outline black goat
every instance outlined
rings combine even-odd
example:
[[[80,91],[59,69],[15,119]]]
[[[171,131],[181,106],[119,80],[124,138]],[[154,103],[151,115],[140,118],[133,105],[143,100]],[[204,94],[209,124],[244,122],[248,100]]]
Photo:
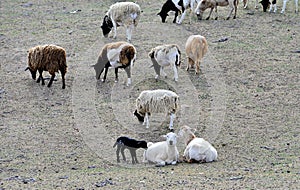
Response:
[[[126,161],[125,154],[124,155],[124,150],[127,148],[130,152],[132,159],[132,164],[138,163],[138,161],[136,155],[136,150],[140,148],[148,149],[147,148],[147,142],[145,141],[138,141],[134,139],[132,139],[128,137],[123,136],[118,138],[113,146],[113,149],[116,145],[117,146],[117,150],[116,152],[117,158],[117,162],[120,162],[119,156],[120,150],[124,161]]]

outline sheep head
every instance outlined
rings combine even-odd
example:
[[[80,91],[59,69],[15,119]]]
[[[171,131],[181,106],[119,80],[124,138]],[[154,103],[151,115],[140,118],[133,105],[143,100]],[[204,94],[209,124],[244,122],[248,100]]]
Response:
[[[189,127],[185,125],[186,126],[183,126],[181,127],[179,132],[179,136],[183,137],[187,145],[192,139],[196,138],[196,136],[194,134],[194,133],[196,130]]]
[[[34,81],[36,78],[36,74],[37,70],[33,71],[35,70],[33,70],[29,67],[28,66],[25,70],[25,71],[29,70],[31,72],[32,78]]]
[[[134,47],[130,46],[127,46],[123,47],[119,55],[119,59],[122,65],[127,66],[128,66],[134,61],[136,52],[135,51]]]
[[[166,21],[167,16],[170,16],[166,13],[165,13],[160,12],[156,14],[159,15],[161,17],[162,23],[165,23]]]
[[[139,113],[136,109],[133,114],[135,115],[133,116],[136,116],[141,124],[142,123],[144,122],[145,114]]]
[[[108,37],[109,32],[112,30],[113,26],[113,24],[110,18],[106,15],[103,20],[103,22],[101,26],[101,27],[104,37]]]
[[[175,133],[171,132],[163,136],[164,137],[166,138],[166,141],[169,146],[175,146],[177,142],[177,135]]]

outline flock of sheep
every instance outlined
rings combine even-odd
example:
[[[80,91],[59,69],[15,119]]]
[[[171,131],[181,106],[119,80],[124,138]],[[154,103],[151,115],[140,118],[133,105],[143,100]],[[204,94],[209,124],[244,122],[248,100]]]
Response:
[[[120,150],[125,161],[124,148],[129,148],[132,156],[132,163],[137,163],[135,150],[139,148],[146,149],[144,153],[144,162],[154,163],[159,166],[163,166],[167,164],[176,164],[179,160],[179,154],[176,145],[178,135],[184,138],[186,146],[184,153],[184,160],[188,162],[210,162],[217,159],[217,151],[210,143],[203,139],[195,136],[192,129],[187,126],[181,127],[177,136],[173,131],[173,123],[175,115],[179,108],[179,97],[176,93],[169,90],[159,89],[155,90],[146,90],[142,92],[136,100],[136,109],[134,114],[148,129],[149,125],[149,116],[153,113],[165,113],[170,115],[170,121],[169,128],[171,132],[165,135],[166,141],[155,143],[135,140],[128,137],[122,137],[118,138],[114,146],[118,146],[117,151],[117,161],[119,162],[119,154]],[[102,81],[105,82],[109,66],[115,69],[115,82],[118,82],[118,69],[121,68],[125,70],[127,74],[127,85],[131,85],[131,67],[135,61],[137,52],[135,47],[131,43],[132,31],[138,24],[141,13],[141,8],[136,3],[130,2],[120,2],[112,5],[103,19],[102,30],[105,37],[113,30],[114,33],[113,38],[117,37],[117,27],[123,25],[126,27],[127,42],[114,42],[106,44],[102,49],[99,55],[97,63],[93,66],[96,72],[96,78],[100,79],[102,72],[105,71]],[[67,71],[66,56],[65,50],[61,47],[54,45],[35,46],[29,50],[28,57],[28,67],[25,69],[30,71],[33,79],[36,80],[36,71],[40,72],[36,83],[42,81],[42,85],[46,84],[42,75],[43,71],[47,71],[52,75],[47,87],[51,87],[56,72],[60,71],[62,78],[62,88],[65,89],[65,75]],[[236,18],[237,4],[237,0],[201,0],[197,4],[197,0],[167,0],[158,14],[164,23],[169,11],[175,11],[175,17],[173,21],[175,23],[177,19],[178,13],[182,13],[181,17],[177,23],[181,24],[188,8],[192,9],[196,3],[196,9],[192,10],[197,14],[198,19],[202,19],[203,12],[208,8],[211,8],[208,20],[214,8],[217,16],[217,6],[225,6],[229,5],[231,9],[227,19],[229,19],[232,12],[234,11],[234,18]],[[157,80],[160,75],[165,76],[164,67],[171,66],[174,72],[174,80],[178,83],[178,66],[180,66],[181,54],[179,47],[175,44],[163,44],[152,49],[148,54],[153,64]],[[185,48],[187,59],[187,71],[192,67],[196,67],[195,71],[197,75],[200,71],[200,63],[209,48],[205,37],[198,35],[190,35],[186,42]],[[298,10],[298,0],[295,0],[296,6],[296,13]],[[284,11],[287,0],[285,0],[282,12]],[[244,7],[247,7],[247,0],[244,0]]]

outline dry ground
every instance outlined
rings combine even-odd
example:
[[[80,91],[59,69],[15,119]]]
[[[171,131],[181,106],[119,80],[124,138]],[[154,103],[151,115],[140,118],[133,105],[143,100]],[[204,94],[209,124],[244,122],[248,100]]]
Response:
[[[0,1],[0,41],[1,45],[0,80],[0,189],[98,189],[194,189],[297,189],[300,185],[300,109],[299,54],[291,51],[300,50],[300,14],[294,14],[293,2],[288,2],[286,14],[263,13],[261,9],[254,9],[254,2],[250,1],[248,10],[243,9],[240,3],[237,20],[224,20],[229,8],[219,8],[219,20],[198,21],[193,16],[192,25],[188,23],[188,15],[181,26],[171,23],[172,15],[164,25],[156,15],[164,0],[154,1],[137,0],[144,12],[139,25],[134,33],[132,42],[138,50],[138,58],[132,70],[133,85],[127,88],[123,83],[126,73],[120,72],[121,81],[115,84],[112,70],[110,72],[106,83],[96,82],[91,65],[95,64],[100,49],[107,42],[126,39],[124,28],[118,28],[118,39],[104,39],[100,30],[101,21],[105,12],[114,1],[32,1]],[[160,135],[167,133],[167,119],[158,114],[151,117],[150,130],[141,125],[130,115],[134,109],[134,101],[142,89],[167,88],[174,90],[180,95],[182,105],[175,122],[176,129],[185,124],[198,129],[196,135],[208,139],[218,149],[219,157],[217,162],[206,164],[181,164],[159,168],[146,164],[131,165],[130,161],[117,164],[114,150],[111,145],[118,136],[125,135],[150,141],[161,140]],[[51,88],[37,84],[31,78],[29,72],[25,72],[28,48],[39,44],[58,44],[67,50],[68,72],[66,76],[66,89],[62,91],[60,73]],[[173,74],[168,67],[168,78],[155,82],[150,60],[147,55],[151,48],[164,43],[178,43],[183,53],[178,84],[172,81]],[[190,34],[200,34],[206,37],[209,43],[209,51],[202,63],[200,75],[185,71],[185,60],[184,43]],[[227,42],[213,43],[224,37],[228,38]],[[183,152],[183,145],[179,138],[178,148]],[[142,151],[138,151],[140,161]],[[277,6],[281,8],[281,0]]]

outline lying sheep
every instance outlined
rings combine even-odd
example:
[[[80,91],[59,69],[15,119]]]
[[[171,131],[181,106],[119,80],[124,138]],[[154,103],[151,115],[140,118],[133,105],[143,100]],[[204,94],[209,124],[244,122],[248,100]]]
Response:
[[[117,162],[120,162],[119,156],[120,150],[124,161],[126,161],[125,154],[124,155],[124,150],[127,148],[130,152],[132,159],[132,164],[138,163],[137,157],[136,154],[136,150],[140,148],[148,149],[147,148],[147,142],[145,141],[138,141],[134,139],[127,137],[123,136],[118,138],[113,146],[114,147],[118,146],[117,147],[116,156],[117,154]]]
[[[139,96],[136,100],[136,109],[134,113],[134,114],[138,119],[141,123],[142,121],[144,126],[146,123],[146,128],[149,128],[149,119],[148,117],[153,113],[166,113],[171,116],[170,117],[170,121],[169,128],[172,132],[173,130],[173,121],[175,117],[175,113],[178,111],[179,107],[179,96],[174,92],[167,90],[157,89],[159,90],[146,90],[141,92]]]
[[[196,68],[195,70],[197,75],[200,71],[200,63],[202,59],[207,52],[208,48],[208,45],[206,40],[205,37],[204,37],[200,35],[191,35],[187,40],[185,46],[186,53],[187,57],[187,66],[186,70],[188,71],[191,65],[192,68],[196,63]]]
[[[127,39],[129,42],[131,41],[132,33],[134,27],[137,27],[140,17],[141,12],[140,7],[136,3],[130,2],[119,2],[110,6],[110,8],[103,19],[103,22],[101,26],[103,33],[104,37],[108,37],[108,35],[112,29],[113,28],[114,29],[114,33],[113,38],[116,38],[117,34],[117,27],[123,25],[126,27],[126,33]]]
[[[29,70],[31,73],[33,79],[35,80],[36,78],[36,74],[37,70],[39,72],[39,76],[37,80],[37,84],[38,83],[42,80],[42,85],[45,85],[44,79],[42,75],[43,71],[47,71],[51,74],[51,78],[47,86],[51,87],[52,84],[55,77],[55,72],[56,72],[60,71],[62,78],[62,89],[65,89],[65,75],[67,71],[66,57],[66,53],[64,49],[61,47],[54,45],[44,45],[42,46],[37,46],[30,49],[29,48],[28,59],[28,66],[25,70]]]
[[[144,157],[143,162],[147,162],[156,164],[156,166],[175,165],[177,162],[179,158],[179,153],[176,146],[177,141],[176,137],[177,137],[175,133],[171,132],[166,135],[163,136],[166,138],[166,141],[159,142],[155,143],[148,143],[148,148],[144,153]]]
[[[104,69],[105,69],[105,73],[102,82],[105,82],[109,66],[110,67],[115,68],[115,82],[118,82],[118,69],[121,68],[125,69],[128,78],[127,81],[127,86],[131,84],[131,67],[133,64],[136,58],[136,51],[135,47],[131,44],[126,42],[112,42],[114,43],[109,43],[104,46],[101,51],[99,55],[97,63],[93,66],[95,70],[96,74],[96,79],[100,79],[100,77]]]
[[[177,83],[178,79],[178,68],[180,65],[181,53],[178,46],[174,44],[167,44],[165,45],[157,46],[150,51],[148,55],[149,55],[153,64],[154,69],[156,73],[155,79],[159,79],[158,78],[161,74],[165,77],[166,77],[166,73],[164,71],[164,67],[171,65],[174,71],[174,79]]]
[[[211,162],[216,160],[217,158],[217,152],[215,148],[208,142],[202,138],[197,138],[193,133],[191,128],[187,126],[182,126],[179,132],[179,136],[182,136],[187,146],[186,147],[184,151],[184,156],[188,163],[196,162]]]
[[[233,19],[237,18],[236,17],[238,2],[238,0],[201,0],[198,4],[195,10],[196,15],[197,13],[198,20],[202,20],[202,16],[205,10],[209,8],[211,9],[209,15],[206,19],[207,20],[209,19],[213,10],[214,9],[215,9],[215,13],[216,15],[215,20],[217,20],[218,19],[217,6],[227,6],[229,5],[231,9],[227,18],[227,20],[229,19],[233,11],[234,11],[234,15]]]

